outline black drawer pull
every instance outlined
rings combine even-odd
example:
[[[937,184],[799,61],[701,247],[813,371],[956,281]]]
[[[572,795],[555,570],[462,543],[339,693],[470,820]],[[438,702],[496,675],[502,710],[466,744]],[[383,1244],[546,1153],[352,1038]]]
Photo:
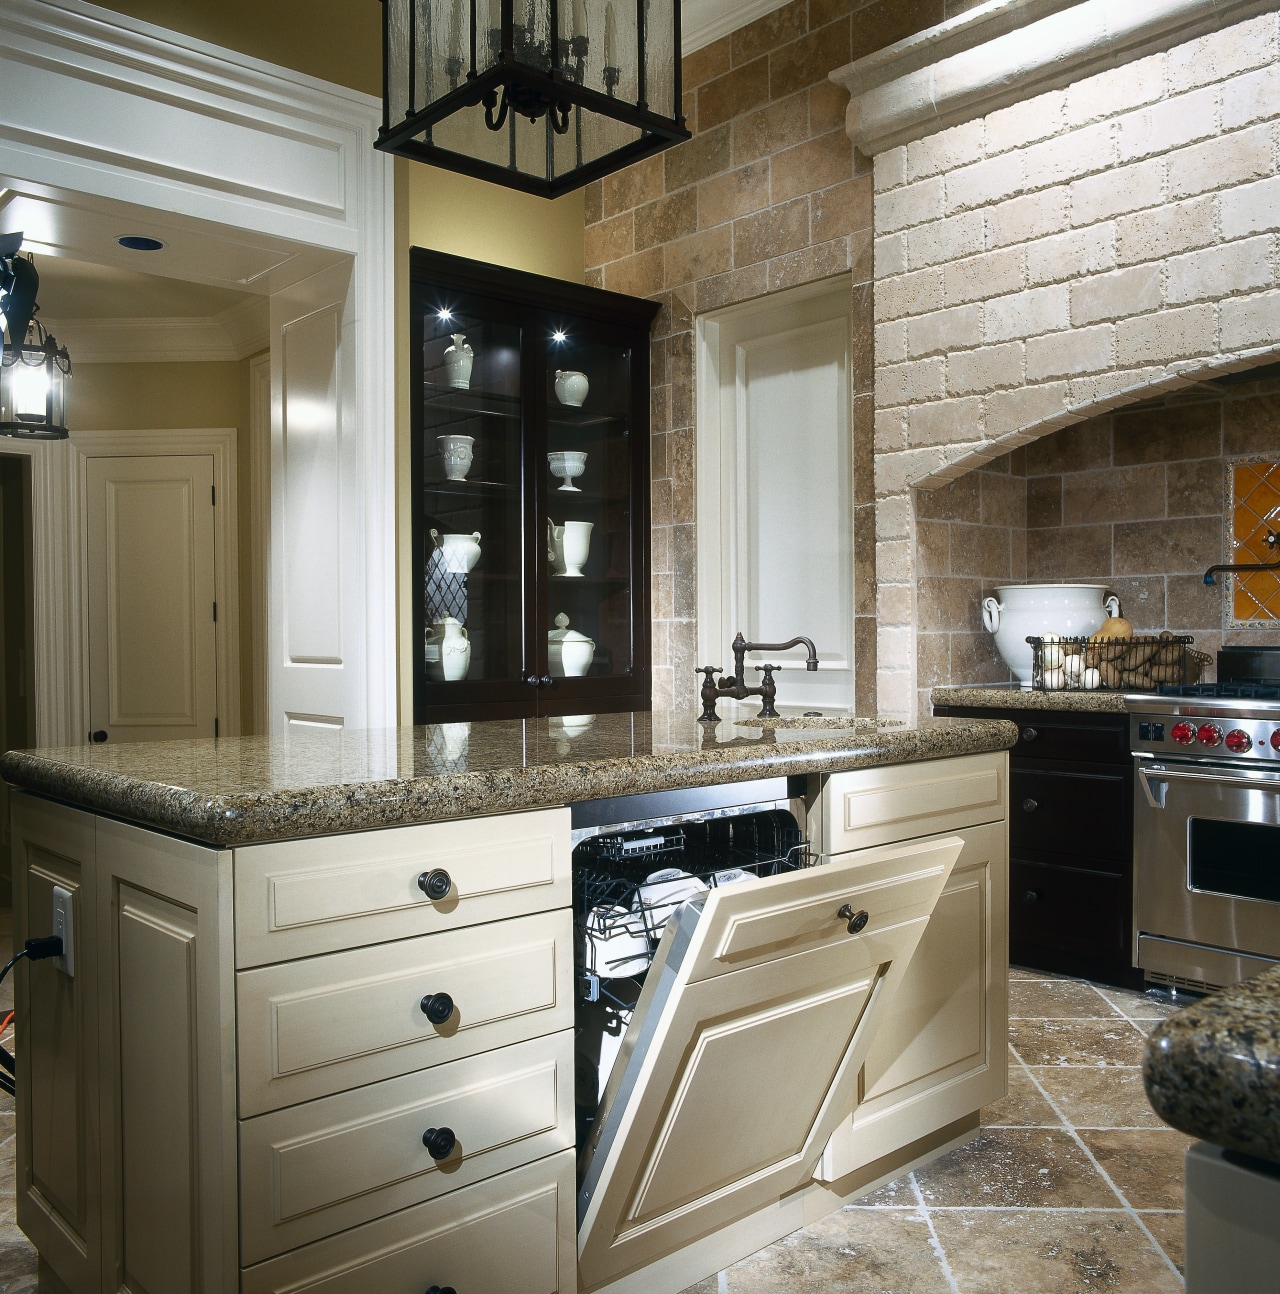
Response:
[[[425,1131],[422,1138],[423,1144],[432,1159],[438,1162],[447,1158],[454,1150],[456,1143],[455,1133],[448,1127],[441,1128],[430,1128]]]
[[[418,878],[418,886],[430,899],[438,901],[446,897],[452,888],[452,881],[448,872],[442,869],[434,869],[429,872],[422,873]]]
[[[869,920],[869,913],[864,910],[854,911],[850,905],[846,903],[838,910],[837,917],[848,922],[847,931],[851,934],[857,934],[865,928]]]
[[[1042,896],[1038,891],[1032,890],[1027,890],[1024,894],[1024,901],[1028,903],[1034,903],[1040,901]]]
[[[1022,730],[1021,735],[1022,740],[1026,742],[1033,742],[1038,738],[1039,734],[1035,728],[1031,727],[1027,727]]]
[[[1038,803],[1034,798],[1028,797],[1023,800],[1022,805],[1023,810],[1028,813],[1033,813],[1039,808]]]
[[[438,1025],[443,1025],[451,1019],[455,1010],[455,1003],[449,994],[441,992],[424,996],[421,1000],[421,1009],[431,1023]]]

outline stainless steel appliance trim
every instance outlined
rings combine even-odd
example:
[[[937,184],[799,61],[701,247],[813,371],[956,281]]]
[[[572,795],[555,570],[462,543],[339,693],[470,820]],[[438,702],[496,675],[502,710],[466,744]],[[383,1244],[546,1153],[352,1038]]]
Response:
[[[1137,769],[1140,782],[1146,792],[1148,803],[1153,808],[1164,809],[1168,782],[1179,781],[1221,785],[1235,790],[1258,789],[1273,789],[1280,793],[1280,774],[1252,768],[1238,767],[1218,773],[1190,771],[1197,768],[1212,767],[1201,764],[1190,765],[1187,769],[1170,767],[1166,765],[1139,763]],[[1150,788],[1149,783],[1159,781],[1166,783],[1158,798]]]
[[[1164,937],[1140,934],[1137,941],[1137,964],[1143,970],[1220,987],[1237,983],[1280,963],[1280,958],[1272,958]]]

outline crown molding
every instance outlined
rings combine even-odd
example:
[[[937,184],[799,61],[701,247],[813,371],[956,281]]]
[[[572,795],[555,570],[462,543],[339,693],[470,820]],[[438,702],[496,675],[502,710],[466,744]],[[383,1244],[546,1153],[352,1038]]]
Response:
[[[48,328],[69,353],[73,363],[237,362],[269,348],[269,308],[266,298],[250,298],[211,317],[80,319],[43,320]]]
[[[738,3],[733,0],[686,0],[681,9],[681,52],[685,56],[782,7],[788,0],[748,0]]]

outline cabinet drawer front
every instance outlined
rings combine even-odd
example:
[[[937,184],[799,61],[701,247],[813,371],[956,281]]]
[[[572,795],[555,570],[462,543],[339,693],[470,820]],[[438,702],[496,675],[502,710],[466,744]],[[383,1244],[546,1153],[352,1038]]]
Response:
[[[575,1157],[571,1150],[286,1254],[242,1272],[241,1294],[420,1294],[431,1285],[454,1288],[465,1294],[576,1294]]]
[[[242,968],[568,906],[570,902],[570,816],[567,808],[392,829],[314,840],[290,841],[237,849],[235,856],[236,965]],[[434,871],[446,872],[451,883],[443,898],[433,901],[419,885],[419,878]]]
[[[1131,776],[1128,769],[1086,771],[1082,765],[1046,770],[1027,768],[1013,768],[1010,777],[1010,837],[1012,850],[1036,850],[1075,855],[1090,861],[1084,866],[1105,865],[1106,870],[1118,870],[1133,857],[1129,822]]]
[[[573,1026],[573,946],[570,913],[560,911],[237,973],[237,1008],[241,1118],[438,1064]],[[443,1024],[434,1024],[423,1011],[423,998],[445,993],[453,1000],[454,1012]]]
[[[1014,758],[1075,760],[1127,764],[1131,761],[1127,714],[1090,719],[1083,717],[1049,717],[1042,712],[1023,712],[1007,716],[1019,723],[1020,737],[1011,753]]]
[[[1008,756],[1001,753],[851,771],[830,776],[823,791],[823,852],[833,854],[1004,819]]]
[[[1022,946],[1034,955],[1036,950],[1053,950],[1114,959],[1125,951],[1130,917],[1129,882],[1117,876],[1015,859],[1010,863],[1010,930],[1011,958],[1017,962]]]
[[[241,1258],[249,1264],[574,1146],[573,1033],[566,1031],[251,1119],[241,1123]],[[457,1141],[450,1153],[437,1162],[422,1142],[426,1130],[450,1130]]]

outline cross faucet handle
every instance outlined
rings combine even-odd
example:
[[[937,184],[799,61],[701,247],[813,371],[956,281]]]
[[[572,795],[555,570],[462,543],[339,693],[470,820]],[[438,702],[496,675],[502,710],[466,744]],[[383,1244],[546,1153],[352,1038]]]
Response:
[[[774,664],[763,664],[755,668],[763,674],[760,690],[763,704],[757,717],[764,718],[779,718],[774,703],[776,695],[776,685],[773,675],[774,670],[780,667]]]
[[[696,667],[695,672],[706,676],[699,692],[704,707],[698,721],[708,723],[719,723],[719,717],[715,709],[718,690],[714,675],[724,673],[720,667],[704,666],[706,667]]]

